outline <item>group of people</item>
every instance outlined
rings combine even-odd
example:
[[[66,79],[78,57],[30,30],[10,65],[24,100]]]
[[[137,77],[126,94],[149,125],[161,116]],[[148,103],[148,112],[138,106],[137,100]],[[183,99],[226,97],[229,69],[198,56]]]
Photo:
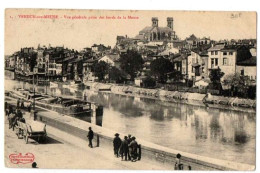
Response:
[[[130,160],[133,162],[134,162],[141,159],[141,147],[137,142],[135,137],[133,135],[133,137],[129,134],[128,136],[124,136],[124,138],[122,141],[121,138],[118,136],[120,136],[117,132],[113,141],[114,150],[114,154],[117,158],[118,157],[122,156],[121,157],[122,162],[124,159],[125,161]]]

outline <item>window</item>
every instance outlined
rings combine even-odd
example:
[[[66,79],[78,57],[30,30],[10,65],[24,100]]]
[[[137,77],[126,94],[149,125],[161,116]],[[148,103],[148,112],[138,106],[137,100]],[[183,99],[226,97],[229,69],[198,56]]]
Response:
[[[215,67],[214,66],[214,58],[212,58],[211,61],[211,68]]]
[[[227,58],[223,58],[223,65],[228,65],[228,59]]]
[[[223,55],[227,55],[227,52],[223,52]]]
[[[215,51],[215,55],[218,55],[218,51]]]
[[[215,66],[218,66],[218,60],[219,59],[215,58]]]
[[[214,55],[214,51],[211,51],[211,55]]]
[[[194,73],[194,67],[192,67],[192,73]]]
[[[229,55],[233,55],[233,52],[229,52]]]

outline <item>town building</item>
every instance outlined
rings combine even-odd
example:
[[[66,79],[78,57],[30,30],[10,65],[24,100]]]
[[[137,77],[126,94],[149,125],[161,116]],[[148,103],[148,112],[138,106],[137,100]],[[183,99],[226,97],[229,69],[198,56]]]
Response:
[[[211,69],[215,69],[220,68],[222,72],[226,74],[222,77],[222,81],[224,79],[226,75],[232,75],[236,73],[237,71],[236,66],[241,62],[243,62],[252,61],[250,60],[252,56],[250,52],[249,47],[244,45],[233,45],[221,44],[217,44],[209,49],[208,50],[208,57],[209,55],[208,62],[208,68]]]
[[[120,56],[117,54],[108,54],[104,56],[97,61],[101,62],[99,61],[103,61],[105,62],[111,66],[115,66],[116,68],[120,69],[120,61],[119,63]]]
[[[13,55],[9,56],[5,56],[5,68],[9,68],[7,69],[14,71],[15,69],[16,61],[16,57],[14,53]]]
[[[198,47],[191,50],[191,54],[187,57],[187,71],[188,79],[193,81],[194,85],[196,81],[203,79],[207,79],[208,77],[208,52],[207,50],[209,49],[210,45],[202,45]]]
[[[137,40],[155,41],[168,41],[176,39],[177,37],[174,30],[174,21],[172,17],[168,17],[167,20],[167,26],[165,27],[159,27],[159,21],[157,17],[153,17],[151,21],[153,21],[152,22],[151,26],[148,26],[142,29],[139,33],[134,39]]]
[[[251,80],[253,84],[256,84],[256,80],[257,68],[256,64],[257,60],[256,56],[252,56],[252,57],[243,61],[237,63],[236,68],[236,73],[237,73],[243,76],[248,76],[250,80]]]

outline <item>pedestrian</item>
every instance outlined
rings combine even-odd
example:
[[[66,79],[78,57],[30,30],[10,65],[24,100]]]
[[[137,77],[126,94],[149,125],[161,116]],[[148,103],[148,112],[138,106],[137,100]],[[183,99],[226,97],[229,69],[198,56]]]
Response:
[[[124,136],[124,140],[122,141],[120,149],[121,151],[121,158],[122,162],[124,159],[123,159],[125,156],[125,161],[127,161],[128,151],[128,140],[127,136]]]
[[[176,156],[175,169],[176,170],[183,170],[183,165],[180,160],[181,158],[181,154],[178,153]]]
[[[9,116],[10,112],[9,106],[7,106],[5,110],[6,116]]]
[[[16,116],[20,118],[24,116],[23,115],[20,109],[16,109]]]
[[[37,163],[35,162],[32,163],[32,168],[38,168],[37,165]]]
[[[28,107],[28,112],[31,112],[32,103],[31,101]]]
[[[132,139],[129,145],[128,144],[129,148],[129,152],[131,157],[131,161],[133,162],[136,161],[137,157],[137,151],[138,145],[136,141],[134,140],[137,138],[133,137],[130,139]]]
[[[8,118],[9,116],[9,115],[13,113],[13,109],[11,105],[9,105],[8,112]]]
[[[120,138],[118,133],[116,133],[115,136],[114,140],[113,140],[114,154],[116,157],[119,157],[119,150],[122,142]]]
[[[129,145],[130,144],[132,140],[131,135],[132,134],[128,134],[128,140],[127,138],[128,144]],[[131,160],[131,156],[129,150],[128,151],[128,155],[127,153],[128,157],[128,160]]]
[[[13,126],[13,123],[16,117],[16,114],[12,113],[10,113],[8,117],[9,123],[9,128],[10,130]]]
[[[20,98],[18,98],[17,103],[17,108],[19,108],[20,104]]]
[[[89,147],[93,148],[92,141],[94,136],[94,132],[92,131],[91,127],[89,127],[89,131],[87,136],[89,140],[89,146],[88,144]]]
[[[24,100],[22,98],[21,103],[21,109],[24,109]]]

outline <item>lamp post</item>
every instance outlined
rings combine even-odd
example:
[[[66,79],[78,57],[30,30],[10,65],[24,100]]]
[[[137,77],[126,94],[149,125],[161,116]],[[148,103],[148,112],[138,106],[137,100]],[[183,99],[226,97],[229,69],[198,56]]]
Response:
[[[48,68],[48,61],[46,62],[45,75],[45,82],[46,90],[45,94],[47,95],[47,85],[49,85],[49,81]],[[47,81],[47,77],[48,75],[48,79]]]
[[[33,69],[33,114],[34,120],[36,120],[36,116],[35,105],[35,74],[37,74],[38,70],[37,66],[36,68],[35,66]]]

